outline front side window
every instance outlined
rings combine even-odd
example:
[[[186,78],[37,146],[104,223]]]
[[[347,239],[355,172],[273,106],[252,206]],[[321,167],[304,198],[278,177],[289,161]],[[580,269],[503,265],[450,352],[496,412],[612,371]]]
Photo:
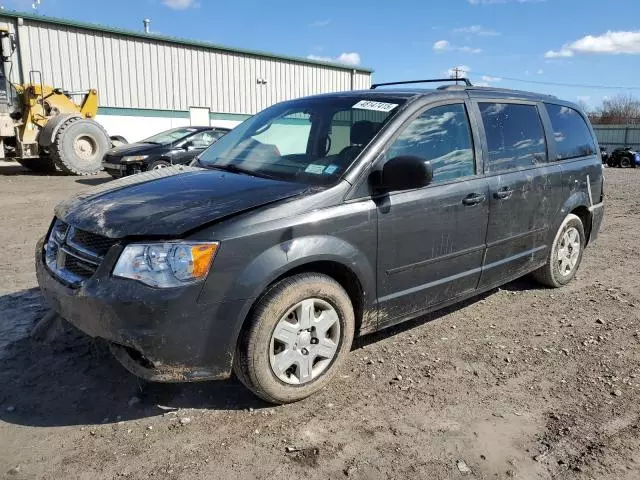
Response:
[[[588,127],[583,117],[575,110],[569,107],[552,104],[545,104],[546,108],[551,120],[556,148],[558,160],[593,155],[596,151],[594,140]]]
[[[546,145],[542,123],[536,105],[497,103],[479,103],[480,110],[487,140],[488,152],[488,159],[487,172],[497,172],[519,168],[530,167],[536,163],[546,159]]]
[[[259,176],[318,185],[328,185],[336,182],[346,171],[357,157],[406,100],[401,97],[391,97],[384,95],[359,98],[354,95],[338,95],[299,99],[274,105],[247,120],[217,141],[199,157],[198,164],[203,167],[238,171]]]
[[[464,104],[453,104],[431,108],[420,115],[411,122],[389,148],[387,155],[388,159],[398,156],[416,156],[431,162],[433,169],[433,183],[441,183],[475,175],[475,163],[472,138],[468,117]]]
[[[167,145],[181,140],[197,131],[197,129],[188,127],[182,127],[180,128],[176,128],[162,132],[146,139],[143,140],[139,143],[150,143],[154,144]]]
[[[222,136],[222,132],[210,130],[206,130],[198,133],[189,138],[188,141],[191,142],[195,149],[205,148],[212,144],[216,140]]]

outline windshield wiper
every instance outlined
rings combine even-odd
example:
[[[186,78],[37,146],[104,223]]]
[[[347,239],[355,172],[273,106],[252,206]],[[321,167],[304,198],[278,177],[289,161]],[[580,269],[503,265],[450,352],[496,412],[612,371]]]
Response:
[[[200,158],[198,158],[197,163],[204,168],[213,169],[224,171],[252,176],[260,178],[273,179],[277,178],[263,173],[248,169],[240,167],[236,165],[232,164],[219,165],[213,164],[205,164],[201,162]]]

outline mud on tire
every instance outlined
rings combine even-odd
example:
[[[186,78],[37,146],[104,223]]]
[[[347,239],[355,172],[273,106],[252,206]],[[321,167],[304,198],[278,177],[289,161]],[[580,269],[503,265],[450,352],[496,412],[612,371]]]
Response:
[[[102,168],[102,158],[111,145],[111,141],[101,125],[92,120],[77,118],[71,118],[62,124],[57,131],[53,142],[50,148],[52,158],[57,166],[65,173],[75,175],[90,175],[99,172]]]
[[[303,273],[282,280],[271,287],[257,303],[238,341],[234,363],[234,370],[239,380],[257,396],[269,402],[279,404],[294,402],[310,396],[323,388],[330,382],[346,359],[350,350],[354,334],[355,324],[353,309],[350,298],[340,284],[330,277],[316,273]],[[339,332],[335,354],[329,364],[318,376],[307,383],[296,385],[284,382],[277,376],[272,367],[270,357],[273,346],[272,337],[276,328],[282,319],[293,306],[312,297],[329,305],[337,313],[339,324]]]
[[[539,283],[553,288],[557,288],[568,284],[575,276],[580,265],[586,243],[586,238],[583,224],[579,217],[573,214],[569,214],[562,223],[555,237],[548,256],[546,264],[531,274]],[[570,231],[577,232],[579,245],[579,250],[575,259],[575,264],[571,267],[569,271],[561,272],[561,261],[559,257],[567,246],[564,244],[565,240],[565,234]]]

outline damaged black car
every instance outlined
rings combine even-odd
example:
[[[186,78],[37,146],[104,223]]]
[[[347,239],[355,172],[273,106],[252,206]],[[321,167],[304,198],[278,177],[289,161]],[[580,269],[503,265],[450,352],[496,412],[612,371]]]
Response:
[[[116,180],[58,204],[51,225],[35,251],[39,286],[54,311],[86,333],[107,341],[116,357],[133,373],[154,382],[226,379],[233,373],[254,393],[269,402],[284,403],[303,399],[327,385],[346,359],[354,338],[466,299],[529,273],[549,287],[562,287],[574,278],[586,248],[596,237],[603,217],[603,178],[598,146],[588,119],[578,106],[549,96],[489,88],[452,85],[433,90],[379,86],[370,90],[328,94],[279,103],[250,118],[205,150],[191,165],[173,166]]]

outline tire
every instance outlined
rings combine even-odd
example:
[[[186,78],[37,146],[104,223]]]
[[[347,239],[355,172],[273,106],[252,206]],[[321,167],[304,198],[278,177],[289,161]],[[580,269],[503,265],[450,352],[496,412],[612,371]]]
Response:
[[[242,383],[257,396],[271,403],[282,404],[301,400],[319,391],[329,383],[344,362],[350,350],[354,334],[355,322],[351,300],[340,284],[330,277],[316,273],[304,273],[287,278],[277,283],[268,290],[257,303],[238,341],[233,369]],[[309,323],[305,322],[304,311],[310,312],[313,305],[313,313],[307,318]],[[334,352],[325,356],[319,354],[326,348]],[[287,342],[282,342],[275,337],[286,338]],[[285,371],[288,362],[300,362],[291,364]],[[300,329],[311,324],[312,328]]]
[[[579,217],[573,214],[568,214],[555,236],[546,264],[533,272],[533,276],[537,281],[546,286],[558,288],[567,284],[574,278],[581,262],[586,242],[583,224]],[[574,252],[577,244],[580,247],[576,255]],[[577,243],[571,241],[574,237]],[[562,255],[564,250],[567,255]],[[572,233],[577,234],[575,238]]]
[[[39,158],[17,159],[18,163],[31,171],[41,173],[53,173],[57,171],[55,162],[49,157],[41,157]]]
[[[156,169],[166,168],[171,166],[171,163],[167,161],[163,160],[157,160],[153,162],[148,166],[147,171],[152,170],[158,170]]]
[[[631,158],[627,156],[622,156],[619,162],[619,166],[622,168],[630,168],[632,167],[634,163]]]
[[[88,119],[72,118],[62,124],[56,133],[53,143],[50,148],[52,157],[56,164],[63,172],[73,175],[89,175],[94,174],[102,170],[101,162],[104,155],[111,147],[111,141],[102,126],[96,122]]]

